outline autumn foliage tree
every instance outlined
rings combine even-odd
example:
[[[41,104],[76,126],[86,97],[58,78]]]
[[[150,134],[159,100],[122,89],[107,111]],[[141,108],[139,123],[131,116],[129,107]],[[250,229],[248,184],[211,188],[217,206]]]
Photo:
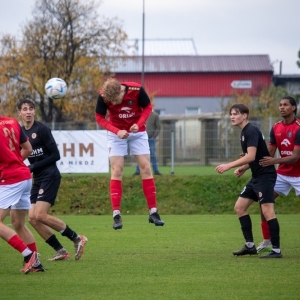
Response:
[[[97,9],[100,3],[89,0],[36,0],[32,13],[32,17],[21,29],[22,37],[19,42],[15,36],[7,35],[2,37],[0,45],[0,84],[2,105],[7,115],[14,115],[16,110],[16,103],[20,98],[29,97],[36,102],[38,115],[43,122],[89,121],[94,121],[94,113],[97,94],[102,84],[104,74],[109,73],[111,58],[125,55],[125,51],[127,35],[122,29],[121,23],[117,18],[109,19],[98,16]],[[64,79],[68,85],[68,92],[65,98],[58,100],[49,99],[45,96],[44,85],[51,77],[58,77]]]
[[[250,110],[250,116],[257,118],[272,117],[279,117],[279,103],[282,98],[287,95],[287,91],[283,87],[271,85],[271,86],[263,88],[260,92],[258,96],[252,96],[247,93],[234,93],[225,108],[225,113],[228,114],[229,109],[233,104],[238,103],[242,103],[248,106]]]

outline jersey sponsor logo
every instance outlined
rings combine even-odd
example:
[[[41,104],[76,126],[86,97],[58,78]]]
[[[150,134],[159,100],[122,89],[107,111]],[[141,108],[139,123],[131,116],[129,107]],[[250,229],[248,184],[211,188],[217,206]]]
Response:
[[[119,114],[119,118],[121,119],[125,119],[133,117],[135,114],[134,112],[130,114]]]
[[[281,156],[291,156],[293,152],[294,151],[280,151]]]
[[[290,142],[288,139],[284,139],[281,143],[281,145],[283,145],[287,147],[292,144]]]
[[[135,115],[135,112],[131,112],[132,108],[128,107],[123,107],[120,109],[119,118],[121,119],[125,119],[130,118]],[[123,111],[126,113],[121,112]]]
[[[34,149],[30,155],[30,157],[36,156],[40,156],[43,155],[43,148],[36,148],[38,149]]]
[[[119,110],[121,111],[125,111],[129,113],[132,109],[133,108],[127,107],[123,107]]]

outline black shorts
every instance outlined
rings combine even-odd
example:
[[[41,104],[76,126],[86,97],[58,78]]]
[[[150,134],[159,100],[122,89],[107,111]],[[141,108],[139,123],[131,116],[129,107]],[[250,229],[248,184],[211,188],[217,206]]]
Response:
[[[45,180],[40,182],[34,183],[31,190],[31,194],[30,199],[32,204],[34,204],[38,201],[43,201],[49,203],[53,206],[58,192],[61,180],[61,177],[50,180]]]
[[[256,178],[252,178],[244,188],[240,194],[240,197],[244,198],[248,198],[260,203],[260,204],[269,203],[274,203],[274,188],[276,180],[277,174],[265,174],[264,176]]]

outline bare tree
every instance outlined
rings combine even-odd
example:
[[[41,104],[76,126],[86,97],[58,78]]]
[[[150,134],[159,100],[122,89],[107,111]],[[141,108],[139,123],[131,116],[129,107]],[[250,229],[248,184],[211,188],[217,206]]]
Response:
[[[22,39],[19,43],[14,36],[4,36],[1,41],[0,83],[4,92],[2,97],[7,111],[12,113],[11,109],[21,97],[30,97],[36,101],[41,119],[46,122],[51,122],[54,118],[58,122],[71,120],[90,121],[94,119],[95,100],[103,79],[103,74],[109,70],[109,66],[104,63],[108,58],[125,55],[125,51],[127,35],[122,29],[122,24],[117,18],[109,19],[99,16],[97,12],[100,2],[88,0],[36,0],[31,19],[22,28]],[[45,97],[44,86],[49,78],[58,77],[63,79],[67,82],[69,91],[64,99],[54,100]]]

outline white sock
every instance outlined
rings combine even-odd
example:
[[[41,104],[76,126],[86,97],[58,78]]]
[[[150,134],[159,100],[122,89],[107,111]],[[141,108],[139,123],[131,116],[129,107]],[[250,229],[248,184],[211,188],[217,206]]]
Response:
[[[26,248],[22,253],[23,257],[25,257],[31,254],[33,252],[28,248]]]
[[[254,245],[254,243],[252,242],[247,242],[245,243],[248,248],[252,248]]]
[[[155,206],[153,209],[152,207],[149,211],[150,215],[157,212],[157,208]]]
[[[273,251],[277,253],[280,253],[281,252],[279,248],[272,248],[272,252]]]
[[[115,217],[117,215],[121,215],[120,210],[114,210],[113,213],[113,217]]]

